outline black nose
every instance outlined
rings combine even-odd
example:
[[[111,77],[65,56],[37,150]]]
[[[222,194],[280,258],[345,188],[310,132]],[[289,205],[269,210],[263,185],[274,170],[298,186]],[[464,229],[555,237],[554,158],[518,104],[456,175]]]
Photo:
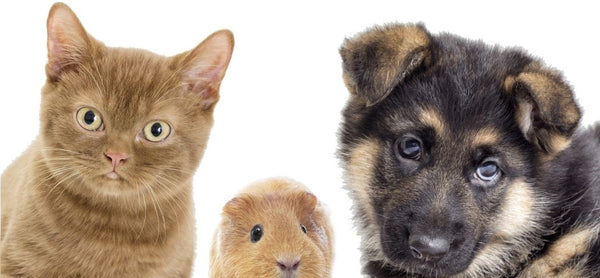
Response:
[[[420,234],[415,234],[409,236],[409,244],[412,255],[416,258],[421,260],[428,261],[436,261],[443,257],[449,251],[450,245],[448,240],[442,237],[431,236]]]

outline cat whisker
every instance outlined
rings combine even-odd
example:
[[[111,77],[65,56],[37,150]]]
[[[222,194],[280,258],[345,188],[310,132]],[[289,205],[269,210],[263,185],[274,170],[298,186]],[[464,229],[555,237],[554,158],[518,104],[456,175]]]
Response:
[[[170,89],[165,92],[163,92],[163,91],[167,85],[168,84],[177,76],[178,78],[181,76],[182,72],[180,69],[176,69],[178,70],[173,71],[168,77],[156,91],[157,93],[158,91],[161,95],[158,99],[160,100],[162,96],[163,96],[169,93],[173,89]],[[184,85],[179,85],[181,86],[176,86],[177,89],[182,86]]]
[[[100,71],[96,62],[95,60],[92,64],[94,67],[96,74],[93,74],[90,69],[86,67],[82,67],[84,71],[93,81],[98,91],[97,90],[97,94],[98,94],[102,97],[103,88],[100,84],[96,78],[96,77],[100,78],[100,81],[103,82],[102,75],[100,72]]]
[[[144,215],[143,222],[142,220],[142,225],[136,237],[136,242],[140,238],[142,234],[145,227],[147,215],[147,207],[146,198],[144,194],[143,190],[137,190],[137,192],[138,202],[143,209]],[[143,206],[142,207],[142,202],[143,202]],[[140,196],[141,193],[141,198]]]
[[[188,170],[180,168],[175,167],[163,166],[160,167],[152,166],[147,167],[153,170],[168,171],[172,171],[186,174],[190,174],[192,175],[196,172],[193,170]]]
[[[168,192],[168,195],[173,202],[182,213],[186,211],[182,205],[184,201],[179,198],[179,195],[170,187],[176,187],[177,185],[176,183],[167,179],[160,175],[158,176],[157,177],[157,184],[159,188],[164,190]],[[179,216],[178,215],[176,211],[175,212],[177,218]]]
[[[156,195],[154,191],[151,186],[143,182],[143,186],[150,192],[150,196],[152,200],[152,203],[154,207],[156,215],[158,221],[162,221],[162,224],[163,228],[162,232],[166,232],[167,228],[166,227],[166,222],[162,208],[161,208]],[[157,243],[160,239],[161,235],[161,230],[157,230],[157,235],[156,241]],[[159,218],[159,214],[160,212],[160,216]]]

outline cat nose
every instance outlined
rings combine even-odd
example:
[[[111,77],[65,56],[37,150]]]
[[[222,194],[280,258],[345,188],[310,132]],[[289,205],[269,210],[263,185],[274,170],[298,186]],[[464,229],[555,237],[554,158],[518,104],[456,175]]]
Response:
[[[105,155],[108,158],[112,161],[113,170],[114,170],[128,158],[127,154],[123,153],[106,152]]]
[[[282,272],[292,272],[298,269],[300,262],[300,260],[296,258],[288,258],[290,259],[285,259],[277,260],[277,264],[279,268]]]

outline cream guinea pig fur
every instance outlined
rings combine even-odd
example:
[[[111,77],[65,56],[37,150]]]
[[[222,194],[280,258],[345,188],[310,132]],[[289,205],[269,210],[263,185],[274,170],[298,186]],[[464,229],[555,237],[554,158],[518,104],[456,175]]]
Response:
[[[252,183],[223,207],[222,220],[214,236],[211,252],[210,278],[235,277],[295,278],[330,277],[333,254],[333,237],[330,222],[323,206],[306,186],[290,179],[282,178],[273,178]]]

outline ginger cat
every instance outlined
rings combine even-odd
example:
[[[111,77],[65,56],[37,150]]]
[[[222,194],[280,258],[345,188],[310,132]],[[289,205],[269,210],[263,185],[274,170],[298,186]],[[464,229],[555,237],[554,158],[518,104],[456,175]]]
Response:
[[[27,151],[7,168],[1,179],[2,222],[1,231],[1,277],[190,277],[194,255],[195,238],[192,196],[192,177],[203,155],[213,122],[213,109],[219,97],[219,88],[230,60],[234,44],[232,32],[224,30],[212,34],[192,50],[172,57],[163,57],[143,50],[107,47],[87,33],[74,13],[65,4],[57,3],[51,8],[48,19],[48,60],[46,68],[47,80],[42,92],[39,135]]]

